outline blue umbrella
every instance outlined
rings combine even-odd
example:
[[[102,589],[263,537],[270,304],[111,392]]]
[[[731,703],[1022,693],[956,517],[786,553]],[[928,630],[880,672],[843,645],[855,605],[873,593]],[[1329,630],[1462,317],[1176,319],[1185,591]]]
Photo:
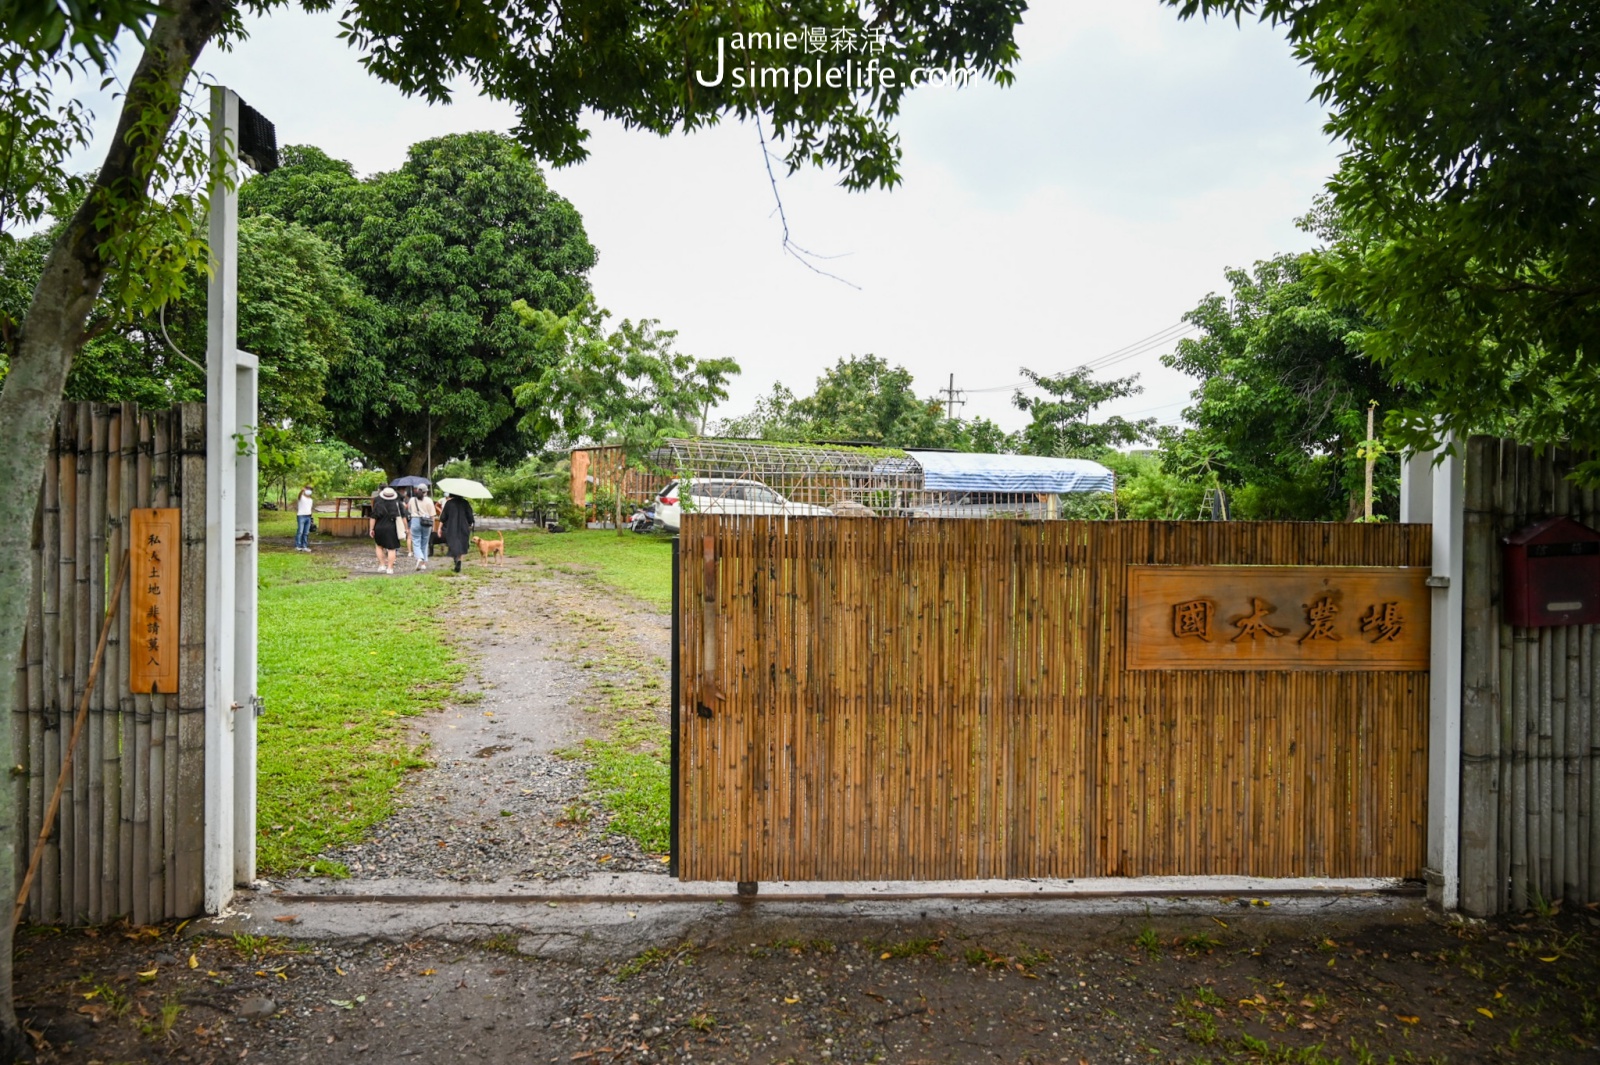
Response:
[[[392,487],[400,488],[423,487],[428,487],[432,484],[429,479],[419,476],[407,475],[395,479],[388,484]]]

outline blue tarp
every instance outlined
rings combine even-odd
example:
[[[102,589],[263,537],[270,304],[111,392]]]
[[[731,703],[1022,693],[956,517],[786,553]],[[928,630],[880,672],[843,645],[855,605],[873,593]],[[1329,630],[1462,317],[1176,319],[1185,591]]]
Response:
[[[1017,455],[919,451],[908,451],[924,471],[924,485],[927,490],[1029,493],[1108,492],[1114,489],[1114,476],[1108,468],[1092,460]]]

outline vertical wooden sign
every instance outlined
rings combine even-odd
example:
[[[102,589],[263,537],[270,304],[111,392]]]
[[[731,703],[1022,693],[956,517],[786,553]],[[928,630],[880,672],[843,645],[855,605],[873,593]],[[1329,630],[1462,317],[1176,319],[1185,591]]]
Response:
[[[181,541],[179,508],[147,508],[131,510],[130,667],[129,688],[138,694],[174,693],[178,692],[180,555]]]

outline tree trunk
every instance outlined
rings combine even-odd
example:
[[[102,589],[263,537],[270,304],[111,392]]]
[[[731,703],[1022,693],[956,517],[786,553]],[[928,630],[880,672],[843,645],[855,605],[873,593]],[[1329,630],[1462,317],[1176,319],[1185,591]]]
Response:
[[[124,207],[147,201],[149,194],[149,161],[168,135],[196,57],[221,27],[225,6],[215,0],[174,0],[156,21],[129,88],[107,156],[88,197],[61,232],[47,256],[39,282],[16,339],[9,372],[0,391],[0,484],[17,486],[25,493],[18,510],[30,510],[40,488],[49,439],[60,410],[65,382],[89,316],[110,265],[100,252],[104,236],[95,223],[111,192]],[[13,765],[14,675],[29,614],[32,559],[27,536],[0,536],[0,679],[0,768]],[[26,1046],[15,1015],[12,987],[12,929],[8,919],[0,928],[0,1061],[16,1061]],[[14,903],[17,819],[12,788],[0,788],[0,906],[8,915]]]
[[[431,478],[431,474],[427,468],[427,453],[423,447],[417,447],[407,456],[403,469],[404,475]]]

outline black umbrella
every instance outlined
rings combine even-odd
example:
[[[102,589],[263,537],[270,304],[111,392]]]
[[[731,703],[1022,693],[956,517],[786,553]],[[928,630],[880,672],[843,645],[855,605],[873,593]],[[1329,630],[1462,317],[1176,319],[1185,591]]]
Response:
[[[407,475],[395,479],[388,484],[392,487],[400,488],[423,487],[428,487],[432,485],[429,479],[419,476]]]

